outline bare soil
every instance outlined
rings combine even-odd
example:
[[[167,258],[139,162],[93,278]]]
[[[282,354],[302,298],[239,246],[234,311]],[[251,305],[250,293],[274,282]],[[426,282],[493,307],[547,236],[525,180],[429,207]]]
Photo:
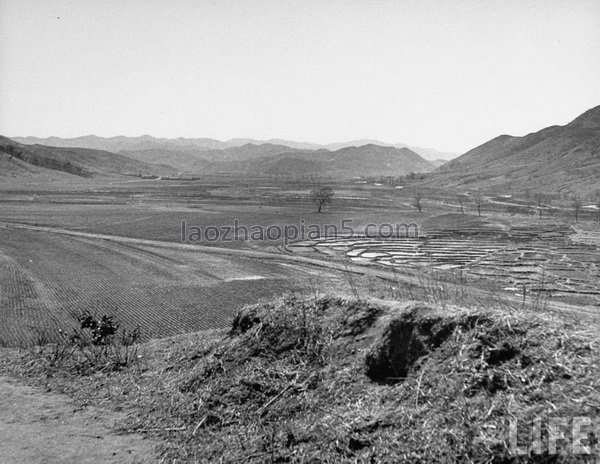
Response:
[[[116,413],[90,407],[80,408],[67,396],[51,392],[25,385],[10,377],[0,377],[0,461],[5,464],[54,464],[115,463],[126,464],[156,462],[153,450],[154,443],[138,434],[117,435],[110,429],[122,418]]]

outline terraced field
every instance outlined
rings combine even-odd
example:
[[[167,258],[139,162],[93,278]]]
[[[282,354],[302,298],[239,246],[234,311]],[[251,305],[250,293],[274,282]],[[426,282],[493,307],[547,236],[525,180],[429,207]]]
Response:
[[[453,229],[433,228],[425,231],[425,235],[418,238],[407,238],[383,239],[360,237],[340,238],[327,238],[297,243],[289,247],[290,251],[301,254],[313,254],[343,257],[357,263],[397,268],[422,268],[444,270],[459,270],[472,280],[486,280],[493,283],[500,283],[505,290],[520,291],[525,290],[551,293],[553,297],[579,301],[589,304],[600,304],[600,247],[590,241],[589,234],[579,241],[572,240],[574,231],[565,225],[530,224],[501,228],[473,228]]]

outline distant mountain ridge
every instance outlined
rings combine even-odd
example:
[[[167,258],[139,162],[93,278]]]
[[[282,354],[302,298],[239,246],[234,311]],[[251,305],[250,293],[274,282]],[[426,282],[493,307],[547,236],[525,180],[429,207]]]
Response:
[[[247,144],[240,147],[232,147],[221,150],[207,150],[193,154],[184,151],[154,152],[149,153],[145,151],[121,152],[128,156],[155,162],[165,159],[176,165],[184,171],[192,173],[227,173],[249,175],[274,175],[297,176],[313,175],[345,178],[363,176],[400,176],[415,172],[428,172],[434,169],[434,165],[407,148],[382,147],[374,145],[367,145],[360,147],[347,147],[333,152],[325,149],[313,150],[296,150],[283,145],[262,144],[262,145]]]
[[[129,157],[143,161],[157,163],[169,163],[178,167],[181,171],[191,173],[238,172],[248,172],[252,163],[257,159],[270,157],[295,151],[292,147],[282,145],[266,144],[257,145],[250,142],[241,146],[237,146],[220,149],[203,149],[184,147],[169,149],[135,150],[126,150],[119,152]]]
[[[340,178],[390,176],[399,176],[406,175],[412,172],[419,173],[431,171],[434,167],[431,163],[407,148],[384,147],[375,145],[366,145],[359,147],[348,147],[333,151],[323,149],[317,150],[288,151],[278,154],[232,159],[228,161],[214,161],[203,168],[210,171],[222,171],[252,174],[283,175],[307,175],[328,176]],[[265,145],[254,146],[259,149]]]
[[[324,148],[295,148],[285,144],[265,143],[256,144],[244,139],[235,139],[232,143],[248,142],[244,144],[222,148],[222,143],[211,139],[157,139],[150,136],[145,136],[133,138],[117,137],[106,139],[94,136],[87,136],[74,139],[65,139],[51,138],[47,139],[25,138],[29,142],[43,141],[49,143],[71,145],[79,144],[116,149],[122,147],[130,147],[118,151],[119,154],[138,161],[158,165],[171,165],[179,172],[191,174],[210,174],[219,173],[300,176],[315,175],[339,177],[378,176],[402,176],[412,172],[419,173],[432,171],[436,166],[433,162],[429,162],[413,151],[404,147],[382,146],[371,143],[358,146],[351,145],[331,150]],[[290,143],[282,139],[281,143]],[[301,142],[296,146],[305,146]],[[221,148],[209,148],[217,146]]]
[[[520,137],[501,135],[469,151],[457,158],[446,163],[434,171],[424,183],[433,185],[451,187],[504,189],[506,191],[544,191],[550,193],[568,192],[587,193],[600,189],[600,105],[587,111],[565,126],[551,126],[534,133]]]
[[[434,150],[430,154],[434,158],[429,162],[413,150],[401,144],[393,145],[371,140],[359,140],[336,144],[322,145],[274,139],[266,142],[250,139],[233,139],[226,142],[207,138],[157,138],[147,135],[139,137],[110,137],[85,136],[72,139],[20,137],[14,140],[28,144],[37,143],[72,148],[82,155],[93,158],[91,154],[74,147],[81,147],[112,154],[118,152],[130,163],[144,163],[147,167],[168,164],[181,171],[197,173],[252,173],[282,175],[301,175],[314,174],[341,177],[399,175],[432,171],[423,182],[425,186],[491,190],[508,192],[541,191],[549,193],[590,193],[600,189],[600,105],[585,112],[565,126],[551,126],[523,136],[501,135],[439,166],[444,157]],[[32,149],[56,156],[59,164],[70,160],[64,148],[41,147],[36,144]],[[67,165],[62,166],[63,171],[86,169],[79,159],[75,166]],[[124,159],[111,158],[116,164],[128,165]]]
[[[48,137],[46,138],[30,137],[12,137],[12,140],[20,143],[29,145],[34,144],[57,147],[63,147],[84,148],[108,151],[115,153],[125,150],[171,149],[218,149],[227,148],[228,145],[223,142],[217,140],[206,138],[177,138],[173,139],[161,138],[156,138],[149,135],[144,135],[137,137],[118,136],[105,138],[93,135],[89,135],[73,138]]]
[[[440,151],[432,148],[424,148],[402,143],[393,144],[369,139],[363,139],[340,143],[320,144],[279,139],[260,140],[248,138],[237,138],[224,141],[208,138],[157,138],[147,135],[136,137],[117,136],[113,137],[100,137],[92,135],[73,138],[50,137],[46,138],[31,137],[11,137],[17,142],[25,144],[36,144],[60,147],[76,147],[111,151],[117,153],[123,151],[156,150],[160,149],[167,150],[182,150],[186,151],[217,150],[243,146],[248,144],[257,145],[276,145],[285,146],[295,150],[315,150],[326,149],[330,151],[335,151],[342,148],[372,145],[400,148],[408,148],[428,160],[432,161],[441,159],[448,160],[457,157],[456,153]]]

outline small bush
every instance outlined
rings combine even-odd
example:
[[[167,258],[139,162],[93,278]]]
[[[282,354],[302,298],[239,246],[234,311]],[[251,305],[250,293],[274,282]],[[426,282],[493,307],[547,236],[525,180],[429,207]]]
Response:
[[[138,352],[136,344],[140,341],[141,332],[139,326],[132,330],[122,329],[112,316],[106,315],[98,317],[86,312],[78,316],[78,327],[70,331],[59,329],[59,342],[40,347],[39,354],[49,363],[49,367],[55,368],[66,367],[81,373],[89,373],[97,371],[109,371],[116,370],[126,367],[136,360]]]

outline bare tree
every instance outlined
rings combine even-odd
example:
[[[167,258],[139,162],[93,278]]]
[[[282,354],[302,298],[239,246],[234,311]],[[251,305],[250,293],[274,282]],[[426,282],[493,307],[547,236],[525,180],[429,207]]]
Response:
[[[600,223],[600,188],[598,191],[597,189],[595,193],[596,199],[596,208],[597,218],[597,222]]]
[[[542,217],[543,212],[543,208],[545,205],[549,200],[549,198],[547,194],[540,192],[538,192],[533,195],[534,199],[538,212],[540,220]]]
[[[461,193],[460,193],[456,195],[456,196],[459,203],[459,208],[461,213],[464,214],[464,203],[466,199],[466,195]]]
[[[582,205],[581,198],[576,194],[574,194],[572,198],[572,203],[575,215],[575,221],[578,222],[579,213]]]
[[[421,202],[422,198],[422,194],[419,190],[415,189],[413,189],[413,206],[417,209],[419,213],[422,213],[422,206]]]
[[[477,208],[478,214],[478,216],[481,216],[481,208],[484,202],[484,200],[483,196],[479,190],[478,190],[473,194],[473,198],[475,202]]]
[[[316,204],[318,209],[317,213],[321,213],[323,207],[331,203],[334,194],[334,190],[330,187],[326,186],[324,187],[315,187],[311,192],[311,198],[312,202]]]

